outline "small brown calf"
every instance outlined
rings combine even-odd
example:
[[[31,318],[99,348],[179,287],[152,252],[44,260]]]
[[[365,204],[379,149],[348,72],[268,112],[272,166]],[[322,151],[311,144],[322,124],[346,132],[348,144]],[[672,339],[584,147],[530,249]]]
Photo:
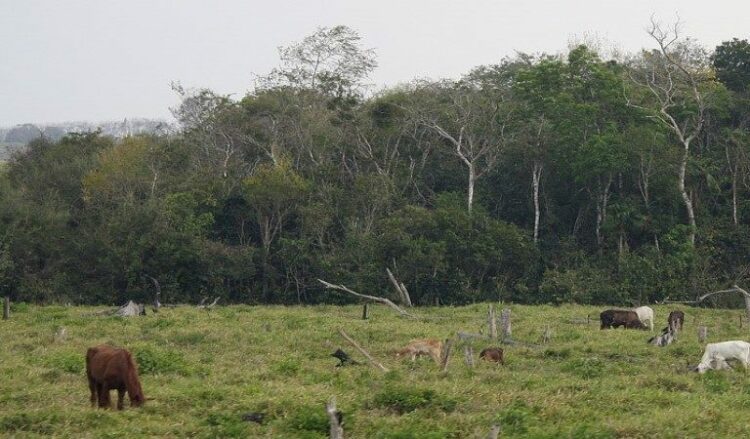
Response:
[[[486,348],[482,350],[479,357],[484,360],[498,363],[504,365],[504,360],[503,349],[494,347]]]

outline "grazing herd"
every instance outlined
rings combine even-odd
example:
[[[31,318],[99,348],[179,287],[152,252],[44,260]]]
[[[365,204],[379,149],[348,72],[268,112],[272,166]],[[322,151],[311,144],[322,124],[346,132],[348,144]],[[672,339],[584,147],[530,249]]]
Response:
[[[138,407],[144,404],[145,399],[139,379],[137,365],[129,351],[105,345],[88,348],[86,355],[86,372],[89,384],[91,405],[106,408],[111,407],[110,390],[118,390],[117,410],[123,410],[124,394],[128,393],[131,407]],[[701,374],[709,370],[720,370],[731,369],[726,360],[738,360],[746,370],[750,365],[750,343],[742,341],[728,341],[717,343],[709,343],[699,364],[693,369]],[[616,328],[653,330],[654,320],[654,312],[650,307],[642,306],[631,310],[609,309],[600,313],[600,329]],[[437,365],[441,363],[443,351],[443,342],[436,339],[416,339],[411,341],[403,348],[394,352],[397,358],[410,358],[413,363],[420,356],[429,356]],[[674,310],[668,316],[667,326],[662,330],[662,334],[649,339],[649,343],[659,346],[666,346],[674,340],[678,331],[683,329],[685,316],[682,311]],[[505,365],[503,348],[490,347],[482,350],[479,357],[486,361]],[[351,359],[343,350],[339,349],[331,355],[341,361],[336,367],[361,364]]]

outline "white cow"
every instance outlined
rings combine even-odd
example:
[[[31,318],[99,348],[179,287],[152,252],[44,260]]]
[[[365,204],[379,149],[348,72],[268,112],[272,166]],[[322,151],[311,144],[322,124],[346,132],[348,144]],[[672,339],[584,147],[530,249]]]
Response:
[[[637,314],[639,319],[643,324],[648,326],[652,332],[654,328],[654,313],[653,309],[647,306],[642,306],[633,309]]]
[[[736,341],[730,341],[715,343],[710,343],[706,345],[705,352],[701,360],[696,369],[701,374],[710,369],[718,370],[727,369],[731,369],[726,360],[737,360],[747,369],[750,364],[750,343],[734,340]]]

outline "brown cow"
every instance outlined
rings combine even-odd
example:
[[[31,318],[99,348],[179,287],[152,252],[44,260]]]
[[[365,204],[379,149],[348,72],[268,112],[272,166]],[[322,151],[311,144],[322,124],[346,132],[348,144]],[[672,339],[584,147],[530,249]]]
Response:
[[[127,390],[132,408],[140,406],[146,401],[138,378],[137,367],[131,355],[127,350],[115,348],[107,345],[101,345],[87,349],[86,360],[86,369],[91,395],[90,399],[93,407],[98,398],[98,407],[110,408],[110,389],[117,389],[118,393],[117,409],[122,411],[124,395]]]
[[[671,311],[668,317],[668,326],[677,329],[682,330],[684,322],[684,312],[677,310],[673,310],[675,311]]]
[[[484,360],[498,363],[504,365],[503,349],[494,347],[486,348],[481,351],[479,358]]]
[[[649,329],[639,319],[637,314],[635,311],[610,309],[603,311],[600,315],[601,324],[600,329],[615,328],[622,326],[627,329],[640,329],[644,330]]]

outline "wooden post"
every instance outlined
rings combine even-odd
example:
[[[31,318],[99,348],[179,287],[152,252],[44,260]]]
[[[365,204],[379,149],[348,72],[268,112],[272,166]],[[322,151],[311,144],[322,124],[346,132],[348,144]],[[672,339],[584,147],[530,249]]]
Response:
[[[742,329],[743,325],[743,320],[742,315],[739,315],[739,328]]]
[[[441,360],[441,364],[440,364],[442,372],[446,372],[448,367],[449,361],[453,343],[453,339],[446,339],[443,348],[443,355]]]
[[[329,434],[329,439],[343,439],[343,428],[341,424],[341,413],[336,409],[336,405],[335,398],[331,398],[330,402],[326,406],[326,412],[329,418],[330,427]]]
[[[552,332],[549,327],[550,326],[547,326],[546,325],[545,330],[542,336],[542,343],[545,344],[549,343],[549,340],[550,342],[552,336]]]
[[[3,315],[3,320],[8,320],[10,316],[10,298],[9,296],[5,296],[4,300]]]
[[[488,322],[490,338],[497,339],[497,330],[496,317],[494,307],[495,306],[490,303],[488,313]]]
[[[363,320],[365,320],[369,319],[369,310],[368,305],[366,302],[363,306],[362,317]]]
[[[501,314],[501,319],[502,329],[503,333],[502,338],[503,341],[510,339],[512,334],[511,325],[511,310],[508,308],[504,308]]]
[[[707,327],[705,326],[699,326],[698,329],[698,338],[701,343],[705,342],[707,338]]]
[[[465,346],[464,347],[464,353],[465,361],[466,365],[470,368],[474,367],[473,353],[473,349],[471,346],[467,345]]]

